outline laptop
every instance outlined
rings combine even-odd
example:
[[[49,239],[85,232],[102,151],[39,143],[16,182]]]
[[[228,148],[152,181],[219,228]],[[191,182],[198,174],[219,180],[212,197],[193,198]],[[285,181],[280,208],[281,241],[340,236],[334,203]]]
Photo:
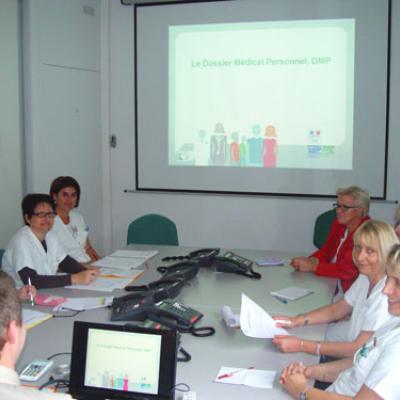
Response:
[[[69,393],[76,399],[91,400],[121,399],[144,400],[170,400],[174,398],[177,358],[177,333],[172,330],[157,330],[138,327],[84,322],[76,321],[74,325],[71,362],[70,385]]]

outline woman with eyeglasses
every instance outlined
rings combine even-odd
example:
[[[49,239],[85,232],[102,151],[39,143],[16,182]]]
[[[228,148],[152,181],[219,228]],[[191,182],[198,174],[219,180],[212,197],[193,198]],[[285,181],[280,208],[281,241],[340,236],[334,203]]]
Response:
[[[273,342],[282,352],[305,352],[313,354],[340,358],[352,356],[354,352],[370,339],[375,331],[388,321],[394,318],[388,311],[387,297],[382,293],[386,280],[386,271],[387,257],[392,246],[399,243],[398,239],[392,226],[385,222],[370,220],[361,225],[354,236],[353,259],[360,273],[357,279],[341,299],[335,303],[294,317],[276,316],[281,322],[276,325],[288,328],[293,328],[300,326],[327,323],[339,320],[351,313],[351,318],[346,327],[342,326],[342,340],[320,342],[313,340],[302,339],[296,336],[275,336]]]
[[[364,222],[369,219],[368,215],[369,209],[369,194],[364,190],[356,186],[352,186],[345,188],[341,188],[337,190],[337,202],[333,205],[336,210],[336,218],[333,223],[328,237],[326,241],[320,249],[307,257],[296,257],[291,260],[291,264],[294,269],[301,272],[313,272],[319,276],[332,277],[340,279],[340,287],[338,288],[341,293],[345,292],[352,284],[358,276],[358,271],[353,262],[352,256],[353,244],[353,235],[357,228]]]
[[[98,274],[98,270],[86,268],[67,254],[57,237],[51,230],[55,216],[54,204],[52,198],[46,194],[29,194],[22,200],[22,212],[26,226],[20,228],[10,241],[4,254],[2,268],[14,278],[18,287],[30,283],[38,289],[63,286],[74,284],[88,284],[94,280]],[[56,275],[58,271],[68,274]]]
[[[56,214],[53,229],[69,255],[80,262],[86,263],[98,260],[99,256],[91,244],[88,237],[88,228],[82,216],[75,209],[79,204],[81,191],[79,183],[73,178],[69,176],[60,176],[53,180],[50,189],[50,195],[54,201]]]
[[[400,244],[395,244],[388,255],[387,268],[388,275],[383,290],[383,295],[387,297],[387,309],[392,318],[377,330],[369,340],[360,347],[353,357],[347,358],[324,364],[305,366],[301,363],[293,363],[283,370],[280,378],[280,382],[293,398],[307,400],[318,399],[322,400],[327,399],[363,399],[375,400],[382,399],[391,400],[400,399],[400,303]],[[324,391],[313,387],[309,384],[308,379],[315,379],[327,382],[334,382]]]

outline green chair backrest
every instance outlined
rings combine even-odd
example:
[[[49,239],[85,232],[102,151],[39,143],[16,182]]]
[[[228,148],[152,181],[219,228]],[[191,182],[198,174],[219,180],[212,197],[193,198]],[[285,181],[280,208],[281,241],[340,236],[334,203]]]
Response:
[[[166,245],[179,245],[176,224],[167,217],[157,214],[148,214],[134,220],[128,227],[127,244],[143,244]]]
[[[0,248],[0,268],[1,270],[2,262],[2,258],[5,251],[5,250]]]
[[[331,227],[336,216],[336,210],[330,210],[323,213],[318,216],[315,222],[314,229],[313,242],[316,247],[320,249],[325,242],[329,234]]]

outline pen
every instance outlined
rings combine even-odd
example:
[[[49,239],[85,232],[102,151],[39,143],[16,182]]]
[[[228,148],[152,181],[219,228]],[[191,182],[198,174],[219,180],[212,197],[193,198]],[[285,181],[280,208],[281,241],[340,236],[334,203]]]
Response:
[[[34,302],[32,292],[32,286],[30,277],[28,277],[29,294],[30,295],[31,305],[34,306]]]
[[[217,377],[218,381],[220,379],[223,379],[231,377],[236,374],[243,371],[247,370],[254,369],[254,367],[249,367],[246,369],[241,369],[227,373],[221,375]]]

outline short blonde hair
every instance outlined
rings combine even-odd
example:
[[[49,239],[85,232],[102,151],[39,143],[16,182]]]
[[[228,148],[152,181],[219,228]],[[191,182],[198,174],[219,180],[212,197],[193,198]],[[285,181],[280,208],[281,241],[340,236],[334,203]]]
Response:
[[[370,197],[368,191],[365,190],[357,186],[348,186],[350,187],[339,188],[335,191],[337,196],[344,195],[349,195],[353,197],[354,199],[354,203],[357,207],[361,207],[364,211],[363,216],[368,215],[369,211],[370,203]]]
[[[387,271],[392,273],[398,277],[400,277],[400,244],[398,243],[393,245],[388,255],[387,260]]]
[[[383,270],[387,269],[386,268],[388,255],[391,249],[394,244],[399,244],[399,240],[393,227],[386,222],[374,220],[368,220],[361,225],[356,231],[353,237],[354,246],[353,251],[353,260],[356,265],[355,255],[354,255],[356,246],[361,245],[361,241],[365,245],[378,252],[379,256],[379,261]]]

